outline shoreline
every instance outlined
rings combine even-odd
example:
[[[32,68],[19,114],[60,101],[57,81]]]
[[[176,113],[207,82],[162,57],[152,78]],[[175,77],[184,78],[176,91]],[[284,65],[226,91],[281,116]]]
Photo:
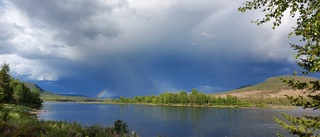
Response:
[[[39,109],[33,109],[28,112],[33,115],[37,115],[42,113],[45,112],[49,112],[47,110]]]
[[[240,106],[234,105],[203,105],[185,104],[186,105],[180,104],[161,104],[143,103],[125,103],[107,102],[77,102],[71,101],[74,103],[92,104],[107,104],[124,105],[141,105],[156,106],[160,106],[177,107],[186,107],[203,108],[242,108],[261,109],[282,109],[291,110],[299,108],[296,106],[286,106],[270,105],[262,107],[248,106],[244,106],[238,105]],[[65,102],[63,101],[44,101],[47,102]]]

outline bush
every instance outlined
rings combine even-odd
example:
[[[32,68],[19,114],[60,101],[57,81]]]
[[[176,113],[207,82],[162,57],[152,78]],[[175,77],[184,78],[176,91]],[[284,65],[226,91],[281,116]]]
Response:
[[[114,122],[114,130],[116,133],[117,134],[128,134],[129,132],[128,127],[125,122],[123,124],[122,122],[124,121],[118,120]]]

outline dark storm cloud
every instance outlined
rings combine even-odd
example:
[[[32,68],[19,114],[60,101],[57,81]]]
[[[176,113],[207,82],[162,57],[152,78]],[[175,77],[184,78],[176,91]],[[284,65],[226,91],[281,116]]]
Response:
[[[49,27],[49,29],[53,29],[59,32],[55,36],[56,38],[63,41],[72,46],[79,46],[79,39],[87,38],[92,39],[100,35],[104,37],[114,37],[118,36],[120,32],[117,28],[117,24],[110,19],[107,18],[113,10],[122,6],[125,6],[125,4],[110,4],[102,3],[95,1],[89,1],[83,0],[75,2],[76,1],[61,0],[63,1],[44,1],[40,0],[20,1],[18,0],[13,2],[18,8],[27,13],[30,19],[37,20],[39,24],[32,24],[39,28],[40,23],[46,24],[42,27]],[[98,19],[103,18],[105,19]]]
[[[286,36],[292,25],[285,17],[283,26],[273,32],[269,23],[258,27],[248,22],[262,16],[255,13],[240,13],[236,10],[242,3],[229,0],[223,1],[209,1],[205,0],[196,2],[191,0],[179,1],[148,0],[144,1],[91,1],[81,0],[77,1],[33,0],[15,1],[4,1],[3,7],[0,11],[1,18],[0,51],[1,61],[6,61],[10,63],[14,74],[27,80],[35,80],[50,91],[59,92],[75,92],[93,96],[106,89],[110,95],[124,95],[129,96],[151,94],[158,94],[164,91],[190,90],[195,87],[208,93],[233,89],[244,85],[258,83],[271,76],[290,74],[295,69],[289,42]]]

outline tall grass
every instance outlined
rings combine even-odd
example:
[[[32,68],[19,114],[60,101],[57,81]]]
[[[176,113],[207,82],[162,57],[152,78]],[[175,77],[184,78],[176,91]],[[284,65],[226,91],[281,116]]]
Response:
[[[63,137],[112,137],[116,136],[121,137],[137,137],[137,134],[130,134],[126,124],[120,120],[115,121],[115,125],[106,127],[101,125],[83,126],[76,122],[72,123],[69,123],[65,121],[51,121],[39,120],[33,115],[29,113],[32,109],[26,107],[14,105],[0,105],[0,136],[3,137]]]

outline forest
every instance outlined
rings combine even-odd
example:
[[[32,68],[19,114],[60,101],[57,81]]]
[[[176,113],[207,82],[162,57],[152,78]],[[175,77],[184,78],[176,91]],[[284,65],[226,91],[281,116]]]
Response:
[[[17,79],[15,79],[9,75],[10,70],[9,66],[10,65],[5,63],[1,66],[0,75],[0,102],[3,103],[7,103],[20,105],[29,106],[35,108],[39,108],[43,102],[40,98],[40,91],[38,90],[31,91],[25,84],[26,83],[21,82]]]
[[[240,101],[237,97],[235,97],[228,95],[225,97],[218,97],[210,95],[207,95],[202,92],[200,92],[196,89],[192,89],[191,93],[188,94],[186,91],[181,91],[176,93],[168,92],[163,93],[157,96],[135,96],[132,98],[127,98],[123,96],[120,97],[120,99],[114,100],[106,100],[106,102],[125,103],[136,103],[153,104],[172,105],[197,106],[240,106],[244,105],[244,103]]]

